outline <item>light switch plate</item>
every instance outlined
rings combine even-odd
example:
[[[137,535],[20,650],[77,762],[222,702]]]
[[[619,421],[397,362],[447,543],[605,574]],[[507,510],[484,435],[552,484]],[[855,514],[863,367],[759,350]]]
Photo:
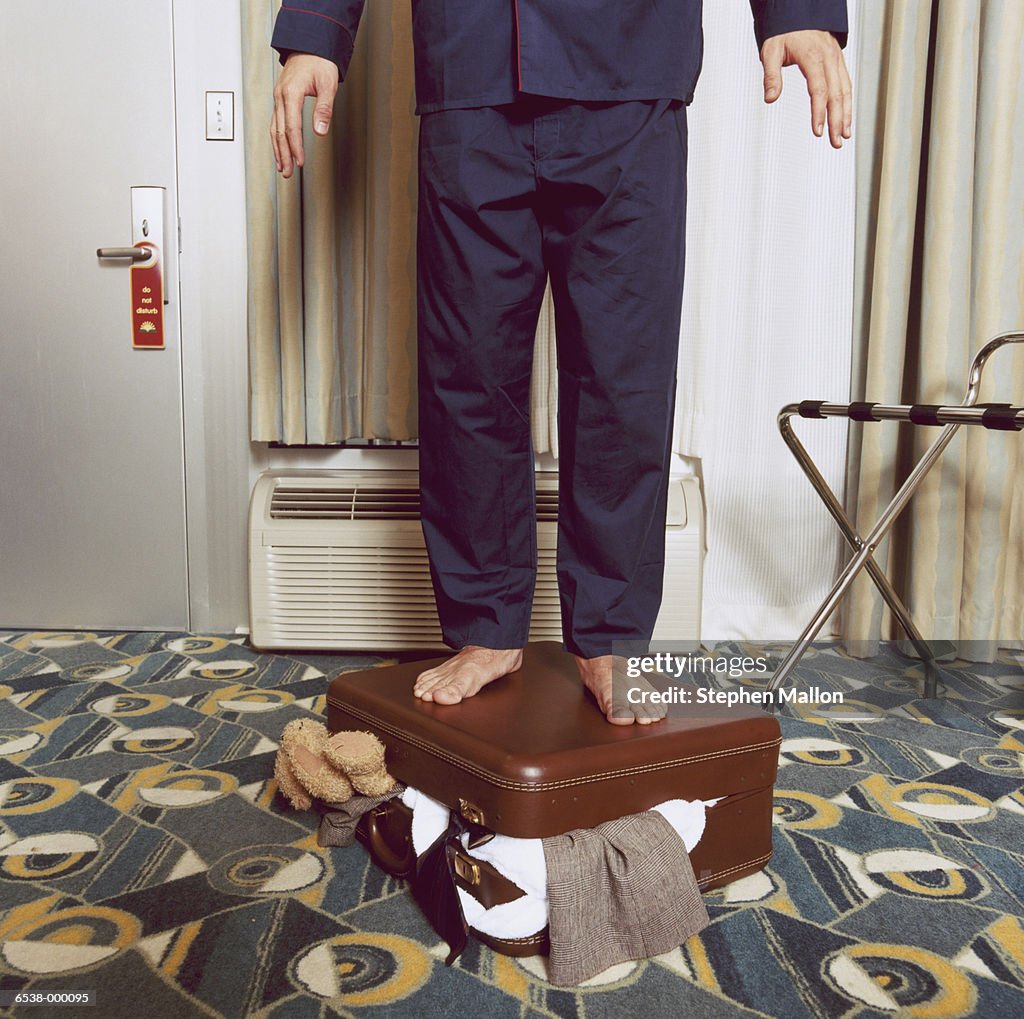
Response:
[[[206,140],[234,140],[234,92],[206,91]]]

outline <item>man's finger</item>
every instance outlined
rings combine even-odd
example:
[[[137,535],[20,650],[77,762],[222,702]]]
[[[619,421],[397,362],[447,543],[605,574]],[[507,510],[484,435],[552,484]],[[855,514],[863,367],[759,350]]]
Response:
[[[764,99],[766,103],[774,102],[782,92],[782,62],[784,46],[775,36],[764,42],[761,56],[764,69]]]
[[[320,135],[325,135],[329,129],[333,113],[334,100],[338,85],[328,80],[317,81],[317,99],[313,116],[314,131]]]
[[[807,87],[811,102],[811,118],[812,130],[816,136],[821,136],[823,132],[828,98],[828,86],[824,66],[819,54],[802,61],[799,66],[807,80]]]
[[[283,95],[279,87],[275,91],[275,111],[272,125],[275,148],[278,155],[282,175],[287,178],[292,174],[292,160],[285,136],[285,111]]]
[[[302,113],[305,96],[303,92],[292,87],[287,87],[284,93],[284,137],[294,163],[301,168],[304,164],[304,154],[302,132]]]
[[[842,147],[842,135],[844,120],[844,110],[841,77],[838,72],[838,67],[834,61],[825,61],[825,71],[828,91],[827,96],[827,111],[829,136],[831,145],[837,149]]]
[[[281,171],[283,167],[281,148],[278,142],[277,130],[279,98],[275,88],[274,97],[274,110],[269,127],[277,170]]]
[[[272,117],[269,127],[269,131],[275,160],[275,166],[279,172],[281,169],[281,163],[276,140],[274,118]]]
[[[849,139],[852,134],[853,87],[845,61],[841,53],[838,58],[840,70],[841,88],[843,96],[843,137]]]
[[[286,131],[286,105],[283,93],[279,93],[276,98],[275,133],[278,149],[281,155],[282,169],[282,175],[287,178],[292,175],[294,163],[292,153],[288,141]]]
[[[325,107],[318,104],[314,111],[314,116],[313,120],[315,132],[320,135],[324,135],[328,132],[332,115],[332,111],[330,107]]]

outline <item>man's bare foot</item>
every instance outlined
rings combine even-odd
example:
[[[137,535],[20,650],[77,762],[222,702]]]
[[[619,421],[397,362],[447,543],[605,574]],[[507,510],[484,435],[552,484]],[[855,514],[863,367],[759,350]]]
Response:
[[[418,676],[414,686],[414,696],[441,704],[454,704],[474,695],[485,685],[519,668],[522,661],[522,649],[493,649],[468,644],[441,665],[425,671]]]
[[[667,710],[664,705],[645,701],[631,704],[627,698],[627,686],[624,680],[625,670],[621,668],[619,682],[616,686],[613,681],[613,670],[614,656],[607,655],[589,659],[574,655],[583,683],[596,699],[599,707],[610,723],[618,725],[651,724],[666,716]],[[640,679],[629,681],[628,687],[648,688],[648,684]]]

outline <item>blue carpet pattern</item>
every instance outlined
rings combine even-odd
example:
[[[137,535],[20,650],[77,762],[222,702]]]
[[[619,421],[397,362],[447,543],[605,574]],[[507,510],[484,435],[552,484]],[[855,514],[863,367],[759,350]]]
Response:
[[[386,657],[256,653],[241,638],[181,634],[0,632],[0,990],[96,990],[95,1017],[253,1016],[286,1019],[338,1016],[424,1017],[471,1014],[520,1019],[651,1017],[1012,1017],[1024,1015],[1024,674],[1019,653],[1004,652],[993,665],[952,664],[944,669],[940,700],[922,700],[919,669],[888,651],[869,661],[845,658],[832,648],[811,649],[792,683],[845,692],[845,703],[830,710],[787,707],[775,804],[774,856],[766,870],[705,896],[713,923],[664,957],[615,967],[579,989],[548,985],[542,960],[511,960],[473,943],[453,969],[443,967],[444,948],[421,917],[405,886],[370,865],[362,848],[318,849],[315,812],[292,812],[275,789],[272,772],[277,737],[289,719],[324,714],[327,679],[340,671],[390,664]],[[76,1010],[13,1007],[5,1015],[77,1015]]]

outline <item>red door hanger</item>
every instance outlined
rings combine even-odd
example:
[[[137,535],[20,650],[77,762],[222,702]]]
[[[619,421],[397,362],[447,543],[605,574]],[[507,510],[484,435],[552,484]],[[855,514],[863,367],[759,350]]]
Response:
[[[132,265],[130,270],[131,310],[133,347],[137,349],[165,349],[164,337],[161,252],[151,242],[140,242],[136,246],[151,248],[153,256],[149,262]]]

